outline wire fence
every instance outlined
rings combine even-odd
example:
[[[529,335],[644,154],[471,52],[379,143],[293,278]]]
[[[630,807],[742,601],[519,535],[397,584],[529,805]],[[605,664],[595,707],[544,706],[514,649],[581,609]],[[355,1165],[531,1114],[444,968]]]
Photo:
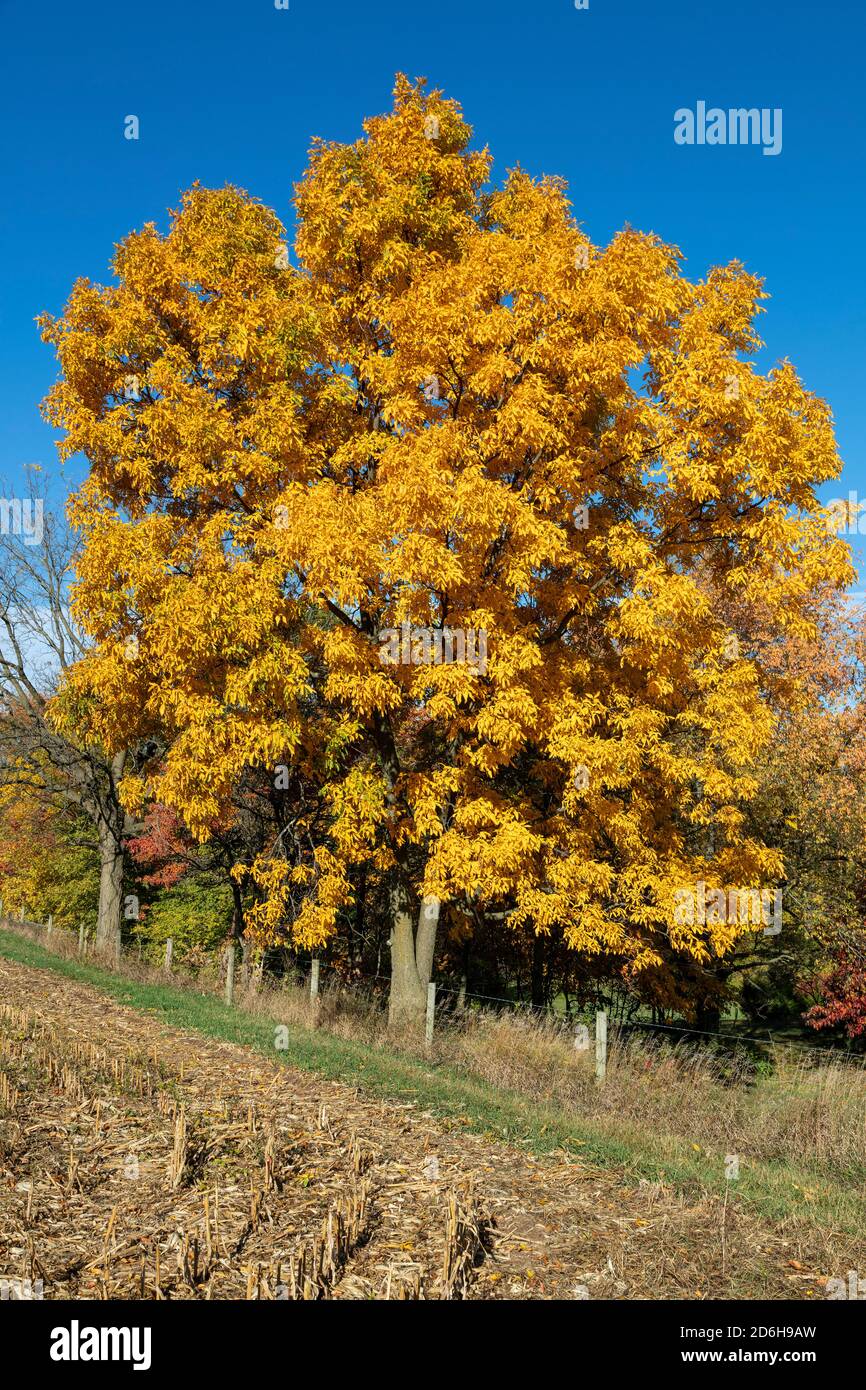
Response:
[[[664,1022],[635,1018],[620,1021],[612,1020],[605,1006],[585,1005],[560,1013],[548,1005],[539,1005],[518,998],[475,992],[464,987],[431,982],[427,997],[427,1037],[430,1042],[437,1020],[443,1024],[447,1014],[462,1014],[473,1001],[482,1006],[505,1006],[514,1013],[539,1018],[575,1038],[575,1046],[591,1047],[590,1028],[595,1032],[597,1071],[603,1076],[609,1033],[615,1042],[626,1039],[635,1029],[651,1034],[671,1035],[678,1040],[705,1038],[716,1044],[752,1046],[773,1051],[782,1049],[808,1055],[814,1059],[836,1058],[861,1067],[866,1065],[866,1055],[816,1039],[813,1043],[778,1037],[768,1030],[764,1036],[736,1031],[730,1026],[716,1030],[701,1029],[686,1022]],[[382,995],[391,983],[390,976],[377,973],[355,974],[350,982],[328,967],[323,958],[313,957],[305,974],[294,973],[294,984],[309,991],[311,1004],[317,1006],[324,995],[332,991],[343,997],[369,1004],[374,993],[370,988],[363,992],[359,986],[383,985]],[[0,924],[7,928],[21,928],[39,935],[42,944],[50,945],[53,933],[59,939],[62,929],[55,929],[51,919],[44,923],[26,917],[22,908],[16,918],[5,916],[0,898]],[[233,1005],[236,974],[236,950],[233,944],[224,951],[221,972],[225,1002]],[[167,976],[176,973],[171,937],[166,941],[162,969]],[[92,941],[84,926],[80,926],[77,955],[85,957],[92,952]],[[142,958],[122,948],[114,960],[118,968]],[[443,1009],[443,996],[457,1002]],[[62,937],[68,941],[71,934],[63,929]],[[599,1046],[599,1034],[603,1036],[603,1046]]]
[[[462,1004],[471,1001],[508,1006],[515,1013],[533,1014],[552,1023],[561,1025],[564,1031],[576,1025],[592,1023],[600,1012],[607,1014],[609,1030],[626,1035],[634,1029],[675,1034],[685,1037],[703,1037],[718,1041],[758,1045],[762,1047],[791,1049],[812,1055],[832,1054],[866,1065],[866,1056],[847,1048],[830,1045],[817,1038],[812,1042],[800,1042],[775,1035],[769,1030],[763,1035],[740,1033],[729,1022],[715,1030],[701,1029],[687,1022],[673,1023],[635,1018],[619,1021],[611,1021],[609,1009],[602,1004],[585,1005],[559,1012],[550,1004],[535,1004],[519,998],[475,992],[461,986],[457,987],[436,983],[437,1002],[444,995],[458,999]],[[354,978],[390,985],[390,977],[379,974],[364,974]],[[338,989],[351,993],[353,986],[335,974],[331,979]]]

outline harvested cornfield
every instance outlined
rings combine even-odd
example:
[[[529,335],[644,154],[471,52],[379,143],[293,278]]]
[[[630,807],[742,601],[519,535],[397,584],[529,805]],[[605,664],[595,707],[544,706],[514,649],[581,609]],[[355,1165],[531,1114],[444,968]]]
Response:
[[[760,1223],[737,1201],[687,1200],[667,1186],[581,1163],[569,1154],[537,1156],[405,1104],[379,1101],[344,1083],[326,1081],[243,1048],[176,1030],[115,1002],[89,986],[3,959],[0,963],[0,1279],[40,1281],[45,1299],[374,1299],[820,1297],[826,1278],[864,1258],[862,1243],[837,1241],[831,1253],[811,1236]]]

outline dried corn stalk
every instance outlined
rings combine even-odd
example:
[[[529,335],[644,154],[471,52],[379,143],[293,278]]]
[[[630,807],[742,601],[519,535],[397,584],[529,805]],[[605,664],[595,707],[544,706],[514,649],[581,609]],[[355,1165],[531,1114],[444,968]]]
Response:
[[[484,1231],[485,1223],[470,1190],[465,1205],[459,1199],[456,1192],[452,1191],[448,1194],[446,1208],[445,1242],[442,1279],[443,1287],[442,1298],[448,1300],[459,1300],[467,1297],[472,1272],[485,1253]]]

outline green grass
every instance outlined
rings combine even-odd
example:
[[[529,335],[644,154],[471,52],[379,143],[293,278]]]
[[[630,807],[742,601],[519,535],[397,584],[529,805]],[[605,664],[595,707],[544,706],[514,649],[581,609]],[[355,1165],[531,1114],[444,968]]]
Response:
[[[26,937],[0,929],[0,956],[89,984],[122,1003],[174,1027],[245,1046],[269,1058],[333,1080],[359,1086],[369,1093],[409,1102],[451,1124],[542,1153],[561,1148],[597,1166],[623,1171],[623,1180],[635,1184],[640,1177],[664,1181],[685,1192],[725,1194],[724,1155],[695,1149],[680,1137],[618,1123],[616,1117],[592,1121],[512,1091],[495,1088],[452,1067],[435,1064],[407,1053],[381,1049],[319,1031],[288,1026],[288,1050],[275,1050],[275,1020],[227,1007],[217,996],[166,984],[135,981],[92,964],[61,958]],[[866,1229],[866,1195],[852,1186],[847,1188],[827,1175],[782,1163],[749,1161],[736,1184],[736,1196],[765,1218],[777,1220],[793,1215],[806,1224],[859,1235]],[[801,1193],[815,1194],[806,1205]]]

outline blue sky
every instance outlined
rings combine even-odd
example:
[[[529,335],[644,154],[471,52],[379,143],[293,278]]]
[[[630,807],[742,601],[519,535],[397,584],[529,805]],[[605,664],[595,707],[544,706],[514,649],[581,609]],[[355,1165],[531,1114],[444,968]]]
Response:
[[[626,222],[679,245],[691,277],[736,257],[765,278],[772,297],[761,321],[764,369],[785,355],[833,408],[845,470],[840,485],[823,489],[824,498],[866,491],[864,156],[866,145],[862,68],[866,22],[860,0],[659,0],[593,0],[580,12],[571,0],[438,0],[434,3],[291,0],[287,11],[268,0],[158,0],[122,5],[95,0],[27,6],[0,0],[3,193],[0,232],[4,281],[0,297],[1,480],[15,486],[28,462],[55,468],[52,432],[40,420],[38,405],[57,369],[32,320],[40,310],[59,311],[76,276],[106,279],[113,243],[148,219],[162,223],[187,185],[238,183],[291,220],[291,188],[304,169],[311,136],[355,140],[363,117],[389,109],[395,72],[424,77],[461,102],[479,145],[490,145],[497,179],[512,165],[567,178],[575,213],[594,242],[603,244]],[[681,146],[674,143],[674,112],[702,100],[712,107],[782,108],[783,151],[773,158],[755,146]],[[133,113],[141,120],[139,141],[124,139],[124,118]],[[865,537],[854,540],[858,561],[866,566]]]

